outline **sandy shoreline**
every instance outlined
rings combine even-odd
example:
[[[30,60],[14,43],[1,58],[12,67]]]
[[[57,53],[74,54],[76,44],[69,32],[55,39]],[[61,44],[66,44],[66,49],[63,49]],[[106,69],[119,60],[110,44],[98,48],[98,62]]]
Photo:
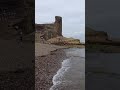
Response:
[[[49,54],[53,51],[58,50],[56,49],[61,49],[74,48],[85,48],[85,45],[64,45],[60,46],[51,44],[47,44],[35,43],[35,56],[45,56]]]
[[[52,85],[53,85],[52,80],[53,77],[57,72],[61,66],[63,60],[65,60],[67,58],[66,53],[63,49],[72,48],[74,47],[79,48],[83,48],[84,46],[85,45],[74,46],[70,46],[66,45],[68,46],[64,45],[66,46],[61,46],[45,44],[35,43],[35,90],[49,90]]]
[[[35,84],[35,90],[49,90],[49,89],[52,85],[52,79],[53,77],[61,66],[62,61],[67,58],[65,53],[63,49],[67,47],[63,46],[59,46],[46,44],[35,43],[35,71],[33,70],[31,66],[34,66],[32,62],[30,57],[29,56],[30,54],[27,55],[26,53],[30,52],[31,48],[32,45],[28,47],[28,45],[26,45],[24,46],[28,48],[27,49],[25,48],[20,49],[20,51],[21,52],[13,54],[11,53],[7,52],[9,55],[9,56],[13,55],[14,56],[16,54],[16,57],[20,55],[22,55],[18,53],[20,53],[24,51],[23,55],[21,57],[25,56],[24,58],[16,59],[15,60],[8,58],[4,60],[5,62],[5,60],[11,62],[15,62],[10,64],[8,64],[12,66],[12,64],[16,63],[20,63],[17,61],[25,62],[20,64],[26,67],[20,68],[17,66],[12,68],[14,69],[15,67],[15,70],[14,70],[7,68],[8,70],[6,70],[3,73],[1,70],[0,75],[0,90],[4,89],[9,90],[9,89],[16,90],[34,90],[34,82]],[[3,57],[3,54],[6,54],[6,52],[2,47],[1,53]],[[9,52],[12,48],[13,46],[11,43],[11,47],[9,44]],[[23,61],[28,59],[31,64],[28,64],[28,61]],[[20,48],[18,47],[16,50],[17,50]],[[32,51],[31,56],[33,53]],[[6,69],[6,67],[4,67],[5,69]],[[14,52],[16,52],[15,50]],[[35,73],[35,77],[34,76]],[[35,78],[35,82],[34,79]],[[5,64],[6,66],[6,63]]]
[[[66,59],[66,57],[65,52],[61,49],[57,49],[59,50],[54,51],[49,54],[45,56],[36,56],[35,61],[35,90],[49,90],[52,85],[53,85],[52,83],[52,79],[53,77],[61,66],[62,61],[65,59]]]
[[[35,43],[35,56],[45,56],[49,54],[50,54],[51,51],[56,51],[54,50],[65,48],[64,46],[60,46],[48,44]]]

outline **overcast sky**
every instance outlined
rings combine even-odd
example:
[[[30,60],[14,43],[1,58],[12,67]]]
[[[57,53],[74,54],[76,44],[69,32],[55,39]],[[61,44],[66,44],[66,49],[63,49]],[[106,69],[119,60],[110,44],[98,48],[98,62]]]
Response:
[[[78,38],[83,42],[84,42],[85,36],[85,0],[35,0],[35,22],[38,23],[50,23],[55,21],[55,16],[62,16],[63,20],[63,35],[67,37],[71,37]]]
[[[120,38],[120,0],[87,0],[86,3],[86,26],[87,24],[96,30],[100,31],[104,31],[108,33],[110,37],[116,38]]]

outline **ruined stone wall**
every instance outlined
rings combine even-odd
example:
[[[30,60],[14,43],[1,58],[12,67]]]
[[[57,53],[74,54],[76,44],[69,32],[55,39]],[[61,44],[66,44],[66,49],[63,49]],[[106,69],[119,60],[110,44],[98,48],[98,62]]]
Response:
[[[62,17],[59,16],[55,16],[55,22],[54,23],[46,24],[37,24],[35,25],[36,31],[36,33],[43,34],[44,34],[44,37],[43,35],[44,39],[49,40],[47,39],[53,38],[58,36],[62,36]],[[39,34],[35,34],[37,35]]]
[[[55,17],[55,21],[54,25],[55,25],[54,29],[55,29],[58,36],[62,36],[62,18],[58,16]]]

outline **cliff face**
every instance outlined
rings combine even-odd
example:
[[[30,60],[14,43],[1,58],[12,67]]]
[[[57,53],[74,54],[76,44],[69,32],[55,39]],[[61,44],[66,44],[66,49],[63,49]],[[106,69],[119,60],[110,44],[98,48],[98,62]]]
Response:
[[[50,39],[51,38],[57,37],[58,36],[62,36],[62,17],[58,16],[55,16],[55,22],[54,23],[46,24],[37,24],[35,25],[36,33],[37,37],[36,35],[36,40],[37,40],[41,39],[39,38],[42,37],[46,40]]]
[[[48,43],[60,45],[80,45],[80,40],[72,38],[69,38],[63,37],[62,32],[62,17],[58,16],[55,16],[55,22],[54,23],[44,24],[36,24],[35,27],[36,31],[35,36],[35,41],[37,42],[41,42],[41,43],[46,41]]]
[[[103,31],[96,31],[90,28],[86,27],[86,42],[93,43],[101,43],[99,42],[103,43],[101,42],[105,43],[110,41],[109,40],[107,33]]]
[[[29,1],[31,0],[6,0],[8,1],[4,0],[4,1],[2,0],[2,2],[0,2],[0,26],[1,28],[0,37],[4,38],[8,38],[8,39],[12,38],[16,38],[14,37],[15,35],[15,31],[14,26],[18,26],[20,30],[21,28],[24,34],[30,33],[34,31],[34,19],[33,21],[34,17],[34,2],[33,0]]]
[[[60,36],[57,37],[53,38],[52,38],[48,40],[49,43],[59,45],[80,45],[81,44],[79,39],[69,38],[64,37]]]

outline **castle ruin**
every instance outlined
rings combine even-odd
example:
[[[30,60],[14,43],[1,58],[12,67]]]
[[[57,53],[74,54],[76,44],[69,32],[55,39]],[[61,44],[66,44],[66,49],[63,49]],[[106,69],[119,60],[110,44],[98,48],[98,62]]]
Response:
[[[59,36],[62,36],[62,17],[58,16],[55,16],[55,22],[54,23],[44,24],[36,24],[35,26],[36,32],[35,36],[36,38],[34,39],[39,40],[40,40],[41,37],[45,39],[46,40]]]

